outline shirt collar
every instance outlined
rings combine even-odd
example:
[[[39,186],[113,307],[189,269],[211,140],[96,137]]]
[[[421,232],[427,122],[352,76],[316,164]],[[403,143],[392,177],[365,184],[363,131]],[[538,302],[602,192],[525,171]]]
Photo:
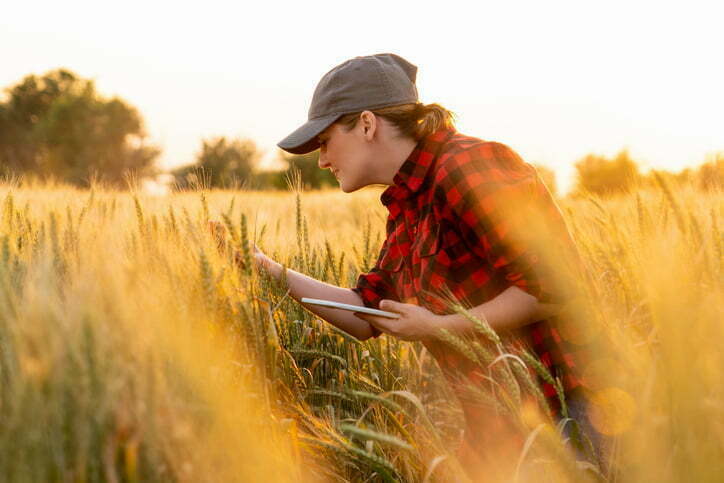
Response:
[[[393,178],[393,185],[389,186],[382,194],[380,198],[383,205],[388,206],[394,199],[401,200],[406,198],[411,194],[417,192],[423,185],[428,174],[441,148],[456,132],[454,128],[442,128],[419,141],[408,157],[403,163]]]

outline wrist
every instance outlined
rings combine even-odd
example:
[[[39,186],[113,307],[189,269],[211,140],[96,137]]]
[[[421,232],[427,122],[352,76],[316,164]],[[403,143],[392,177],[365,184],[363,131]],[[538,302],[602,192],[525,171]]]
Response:
[[[451,321],[450,317],[452,317],[455,315],[438,315],[436,314],[432,320],[429,329],[428,333],[425,338],[428,339],[433,339],[439,337],[439,332],[443,329],[447,330],[451,330]]]
[[[455,318],[458,317],[458,314],[449,314],[447,315],[442,315],[438,316],[437,330],[443,329],[447,330],[451,330],[455,323]]]
[[[257,259],[258,265],[262,267],[269,272],[269,273],[274,279],[279,280],[281,279],[282,273],[283,268],[281,264],[267,257]]]
[[[439,328],[447,330],[453,333],[466,333],[474,329],[474,324],[464,315],[457,313],[440,316]]]

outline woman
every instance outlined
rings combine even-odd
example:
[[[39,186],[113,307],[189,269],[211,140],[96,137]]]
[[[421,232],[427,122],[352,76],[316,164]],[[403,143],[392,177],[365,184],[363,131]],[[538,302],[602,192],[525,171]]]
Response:
[[[478,454],[510,457],[519,454],[522,442],[506,432],[505,423],[464,398],[464,388],[451,374],[467,374],[467,383],[482,383],[484,374],[436,338],[441,328],[456,333],[474,333],[471,321],[449,309],[450,294],[470,307],[471,313],[486,321],[497,332],[532,347],[551,373],[560,378],[569,397],[580,391],[581,383],[573,372],[574,359],[551,319],[560,308],[558,303],[570,295],[559,274],[575,266],[575,248],[556,205],[534,169],[506,145],[462,135],[454,130],[451,113],[437,104],[419,104],[415,80],[417,68],[396,54],[380,54],[350,59],[325,74],[314,92],[307,122],[279,143],[280,148],[299,155],[320,149],[319,168],[332,170],[344,192],[351,192],[375,183],[389,186],[380,198],[389,211],[387,235],[374,268],[359,277],[355,288],[336,287],[288,269],[286,278],[292,298],[318,298],[377,308],[401,314],[394,319],[305,304],[306,308],[325,320],[361,340],[384,334],[425,344],[459,394],[466,419],[466,430],[460,458],[472,465]],[[282,266],[255,248],[256,262],[276,278],[281,277]],[[556,412],[560,410],[555,387],[542,381],[542,389]]]

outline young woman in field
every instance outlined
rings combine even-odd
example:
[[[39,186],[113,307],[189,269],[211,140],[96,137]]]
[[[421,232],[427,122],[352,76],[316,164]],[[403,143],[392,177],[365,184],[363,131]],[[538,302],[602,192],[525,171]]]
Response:
[[[474,466],[478,454],[517,458],[522,442],[507,431],[504,421],[463,396],[465,390],[452,374],[467,374],[466,384],[482,384],[486,374],[435,337],[441,328],[456,333],[474,334],[472,322],[449,308],[451,295],[500,334],[532,348],[554,377],[559,377],[568,396],[573,403],[582,384],[573,372],[574,358],[552,320],[569,294],[559,274],[575,266],[575,248],[555,202],[535,171],[508,146],[460,134],[455,130],[451,113],[438,104],[421,105],[415,84],[417,68],[396,54],[382,54],[351,59],[330,70],[319,82],[313,97],[307,122],[279,143],[280,148],[297,155],[320,149],[319,168],[332,170],[344,192],[348,193],[373,184],[388,185],[380,199],[389,211],[385,239],[375,266],[368,273],[360,274],[355,288],[336,287],[287,268],[286,277],[291,296],[297,300],[308,297],[371,307],[398,313],[400,318],[394,319],[305,304],[310,311],[362,341],[383,334],[410,341],[421,341],[437,361],[460,396],[466,420],[465,438],[460,454],[462,461]],[[255,247],[255,261],[277,279],[282,276],[282,266]],[[541,381],[543,392],[556,412],[561,408],[553,385]]]

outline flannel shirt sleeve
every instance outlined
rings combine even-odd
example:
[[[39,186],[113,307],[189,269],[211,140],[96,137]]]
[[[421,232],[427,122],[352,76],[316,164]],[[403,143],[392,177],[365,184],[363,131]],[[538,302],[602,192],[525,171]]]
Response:
[[[385,240],[375,265],[368,273],[363,273],[358,276],[357,283],[351,290],[357,293],[361,298],[364,305],[371,308],[379,309],[379,304],[382,299],[390,299],[397,300],[396,293],[390,279],[390,273],[380,267],[380,263],[387,253],[387,240]],[[372,326],[372,331],[373,337],[378,337],[382,332]]]
[[[556,303],[568,298],[552,268],[560,259],[565,240],[570,236],[555,202],[533,167],[526,163],[509,147],[501,143],[485,142],[473,148],[455,154],[447,161],[438,181],[466,244],[480,258],[489,261],[495,273],[504,278],[510,286],[516,286],[537,298],[540,303]]]

